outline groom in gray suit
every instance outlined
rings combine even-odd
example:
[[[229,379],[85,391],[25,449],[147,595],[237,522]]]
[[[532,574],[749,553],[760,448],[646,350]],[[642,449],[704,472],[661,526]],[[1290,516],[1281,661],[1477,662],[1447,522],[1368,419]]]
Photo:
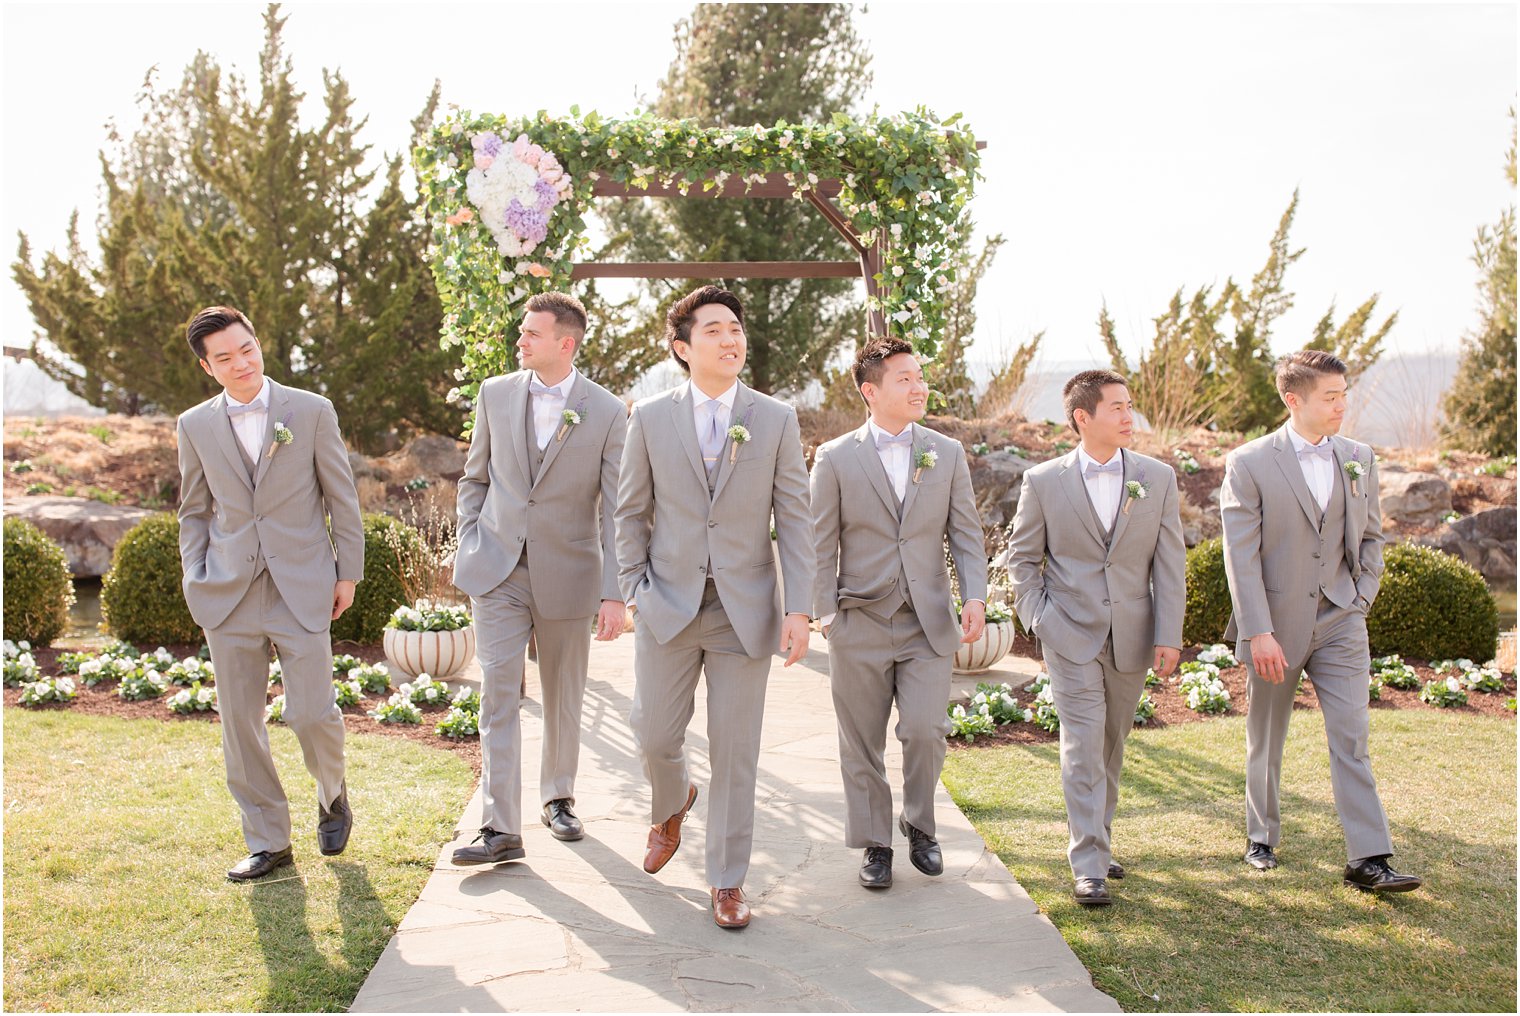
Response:
[[[1124,748],[1149,665],[1165,677],[1179,661],[1183,621],[1185,560],[1175,473],[1165,462],[1128,450],[1133,438],[1133,405],[1125,378],[1109,370],[1090,370],[1073,376],[1062,390],[1067,418],[1081,440],[1077,450],[1029,469],[1024,476],[1007,557],[1020,619],[1040,640],[1060,723],[1060,758],[1070,837],[1068,855],[1075,882],[1074,899],[1083,906],[1107,906],[1111,901],[1107,880],[1124,878],[1124,867],[1112,859],[1111,838]]]
[[[363,575],[364,545],[357,494],[332,403],[319,395],[277,384],[264,376],[260,345],[248,317],[231,307],[215,306],[199,311],[187,328],[188,343],[203,368],[225,391],[179,416],[177,432],[181,478],[180,537],[184,594],[193,619],[205,630],[215,672],[228,787],[239,808],[250,855],[227,872],[232,880],[257,879],[293,861],[289,808],[270,754],[265,718],[271,644],[282,664],[286,723],[296,735],[318,790],[318,844],[323,855],[342,853],[353,825],[344,776],[344,727],[333,689],[330,625],[353,601],[355,584]]]
[[[707,285],[679,300],[668,313],[666,334],[674,358],[691,380],[633,406],[623,457],[616,520],[622,594],[635,613],[635,690],[630,721],[652,791],[651,829],[643,868],[653,875],[669,861],[680,844],[682,823],[698,794],[688,774],[684,743],[699,676],[706,674],[711,774],[706,869],[715,923],[724,928],[743,928],[751,917],[742,889],[750,858],[756,777],[767,679],[773,651],[786,653],[786,667],[802,658],[808,646],[809,601],[814,575],[808,484],[796,414],[791,407],[739,383],[746,350],[742,305],[734,293]],[[779,602],[771,537],[774,519],[786,603]]]
[[[1420,887],[1420,878],[1395,872],[1387,863],[1394,850],[1372,771],[1369,748],[1368,676],[1371,664],[1365,616],[1377,594],[1383,566],[1377,468],[1370,446],[1338,436],[1347,404],[1347,365],[1327,351],[1301,350],[1282,358],[1276,370],[1276,386],[1289,412],[1289,421],[1275,432],[1239,447],[1228,457],[1221,495],[1225,563],[1234,611],[1225,637],[1239,640],[1237,652],[1247,669],[1247,862],[1262,871],[1276,867],[1280,833],[1279,794],[1282,755],[1298,677],[1305,672],[1314,685],[1327,731],[1333,795],[1347,844],[1344,884],[1364,891],[1403,892]]]
[[[896,824],[909,843],[910,861],[925,875],[941,875],[944,861],[935,836],[934,798],[945,756],[952,658],[960,643],[977,641],[984,627],[987,574],[985,543],[962,444],[921,426],[929,391],[912,345],[900,339],[874,339],[859,349],[851,372],[871,415],[865,425],[818,448],[811,479],[818,570],[814,602],[828,645],[846,803],[846,843],[865,850],[859,881],[870,889],[892,885],[892,797],[883,758],[889,714],[895,699],[899,716],[896,733],[903,747],[903,811]],[[947,538],[965,602],[958,623],[952,601],[945,551]]]
[[[625,614],[618,588],[612,517],[627,418],[623,401],[575,370],[572,362],[589,324],[583,305],[571,295],[547,292],[529,298],[517,345],[522,371],[484,381],[479,391],[469,453],[458,491],[458,543],[454,584],[472,597],[483,676],[480,723],[484,822],[476,843],[454,850],[455,864],[495,863],[525,857],[521,833],[521,678],[529,635],[537,639],[544,726],[540,777],[541,821],[558,840],[580,840],[584,828],[573,809],[583,703],[593,616],[598,640],[614,640],[622,631]]]

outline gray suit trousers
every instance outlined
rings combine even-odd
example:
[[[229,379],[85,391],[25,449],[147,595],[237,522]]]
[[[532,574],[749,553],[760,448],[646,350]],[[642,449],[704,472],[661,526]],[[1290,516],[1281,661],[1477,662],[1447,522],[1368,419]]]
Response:
[[[544,722],[540,776],[541,804],[558,798],[573,798],[580,742],[580,727],[591,635],[591,617],[562,620],[544,619],[535,607],[525,556],[504,581],[482,596],[471,598],[477,630],[477,652],[483,674],[480,723],[484,825],[497,831],[522,834],[520,688],[529,636],[536,634]]]
[[[1306,660],[1289,659],[1284,681],[1277,685],[1260,679],[1251,661],[1249,640],[1238,642],[1237,653],[1248,671],[1247,762],[1247,830],[1249,839],[1277,848],[1281,832],[1279,798],[1282,758],[1299,672],[1307,673],[1319,701],[1328,739],[1333,797],[1345,836],[1348,861],[1393,853],[1387,819],[1378,794],[1370,760],[1368,691],[1369,651],[1364,613],[1357,607],[1340,607],[1321,595]]]
[[[206,630],[216,681],[228,788],[240,808],[244,837],[250,852],[279,851],[292,844],[288,802],[273,764],[265,721],[271,643],[279,655],[285,699],[284,720],[297,737],[308,770],[316,780],[320,802],[329,804],[337,798],[344,782],[344,724],[333,690],[332,654],[329,630],[311,633],[296,619],[277,589],[269,571],[257,574],[243,598],[219,626]]]
[[[1068,817],[1069,835],[1068,858],[1074,878],[1106,878],[1111,857],[1111,831],[1117,804],[1125,739],[1134,726],[1134,712],[1144,689],[1145,671],[1124,672],[1115,667],[1112,640],[1106,640],[1095,659],[1083,665],[1071,662],[1043,643],[1043,652],[1060,721],[1059,733],[1062,782]]]
[[[946,751],[946,738],[952,727],[945,708],[950,694],[952,658],[935,654],[912,607],[904,604],[887,620],[860,607],[840,611],[828,631],[831,685],[838,729],[841,768],[846,801],[845,841],[849,847],[890,846],[893,840],[893,801],[883,759],[889,715],[895,698],[899,717],[895,732],[903,751],[903,815],[911,825],[933,837],[936,833],[934,802]]]
[[[652,790],[651,823],[661,823],[685,807],[690,780],[685,751],[685,732],[694,712],[696,684],[705,670],[707,686],[708,746],[712,780],[707,799],[706,872],[711,887],[741,888],[749,866],[753,833],[755,788],[770,657],[749,657],[732,627],[711,579],[707,580],[697,617],[678,634],[663,645],[644,624],[635,627],[635,690],[629,722]]]

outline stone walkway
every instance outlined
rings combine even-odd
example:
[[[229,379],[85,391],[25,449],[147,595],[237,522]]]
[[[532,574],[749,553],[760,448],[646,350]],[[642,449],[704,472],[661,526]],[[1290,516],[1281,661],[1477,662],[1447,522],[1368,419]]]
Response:
[[[487,869],[453,867],[452,849],[472,839],[481,821],[479,791],[459,819],[456,841],[442,847],[431,878],[359,992],[352,1011],[1119,1011],[1113,999],[1094,988],[1085,968],[940,787],[936,816],[947,872],[933,880],[913,870],[899,841],[892,889],[873,893],[856,883],[861,851],[843,847],[842,792],[824,643],[815,632],[808,656],[792,669],[774,665],[769,680],[752,863],[746,887],[755,915],[749,929],[728,932],[713,925],[702,862],[706,796],[698,798],[677,856],[655,877],[640,869],[648,826],[648,795],[627,722],[633,683],[633,637],[593,644],[576,806],[588,833],[577,843],[560,843],[536,819],[540,718],[535,667],[529,665],[529,699],[524,706],[525,860]],[[704,702],[701,691],[688,743],[699,788],[707,784]],[[991,677],[1022,683],[1020,661],[1010,660]],[[899,756],[889,755],[894,790],[900,789]]]

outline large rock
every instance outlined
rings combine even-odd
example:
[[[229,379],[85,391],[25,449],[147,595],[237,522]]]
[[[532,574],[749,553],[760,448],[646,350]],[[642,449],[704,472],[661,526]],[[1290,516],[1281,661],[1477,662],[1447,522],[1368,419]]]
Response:
[[[406,462],[416,476],[432,479],[458,480],[463,474],[467,455],[468,446],[457,440],[439,435],[426,435],[417,438],[410,443],[405,452]]]
[[[114,546],[130,529],[155,512],[143,508],[106,504],[91,500],[63,497],[20,497],[7,502],[4,507],[5,517],[19,517],[31,522],[61,546],[65,553],[70,572],[76,577],[99,577],[109,571]]]
[[[1513,584],[1516,578],[1516,538],[1517,510],[1515,506],[1502,506],[1485,510],[1445,525],[1435,533],[1419,541],[1460,558],[1480,572],[1490,584]]]
[[[1036,463],[1007,451],[996,451],[985,455],[970,457],[970,470],[977,504],[984,526],[990,531],[1002,528],[1012,521],[1016,512],[1023,474]]]
[[[1380,474],[1379,491],[1381,511],[1385,520],[1417,526],[1425,526],[1437,524],[1444,515],[1452,510],[1451,486],[1440,475],[1427,472],[1391,470]]]

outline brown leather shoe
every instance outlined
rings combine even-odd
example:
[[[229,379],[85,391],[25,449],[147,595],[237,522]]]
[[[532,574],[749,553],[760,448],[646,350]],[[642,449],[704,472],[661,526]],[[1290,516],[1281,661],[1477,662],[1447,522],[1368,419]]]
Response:
[[[721,928],[742,928],[748,925],[751,915],[750,909],[744,898],[742,889],[737,887],[721,889],[715,888],[710,889],[715,923]]]
[[[652,826],[648,837],[647,852],[643,864],[643,869],[646,873],[654,874],[661,870],[674,855],[681,842],[681,830],[682,822],[699,795],[696,787],[693,783],[689,788],[688,798],[684,808],[663,822]]]

